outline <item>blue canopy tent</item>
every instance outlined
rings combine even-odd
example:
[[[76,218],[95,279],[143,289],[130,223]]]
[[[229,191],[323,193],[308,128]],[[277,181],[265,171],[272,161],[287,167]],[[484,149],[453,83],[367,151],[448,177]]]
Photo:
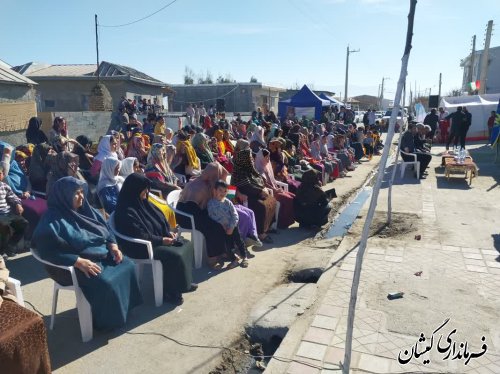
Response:
[[[324,100],[319,97],[305,85],[296,93],[296,94],[289,99],[280,101],[278,104],[278,111],[279,115],[282,120],[286,119],[288,115],[300,118],[304,115],[309,118],[313,118],[320,121],[324,105],[327,107],[331,105],[329,100]]]
[[[320,98],[325,100],[329,100],[332,105],[340,106],[344,106],[344,103],[332,97],[325,94],[326,93],[321,93],[319,96]]]

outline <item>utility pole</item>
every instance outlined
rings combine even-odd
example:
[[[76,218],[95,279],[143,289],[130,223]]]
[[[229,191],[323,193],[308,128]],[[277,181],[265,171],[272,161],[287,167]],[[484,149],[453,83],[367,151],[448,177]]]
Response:
[[[359,49],[355,50],[350,50],[348,44],[347,48],[346,59],[346,67],[345,86],[345,93],[344,91],[345,104],[347,104],[348,96],[348,80],[349,62],[349,57],[350,53],[355,53],[360,51]]]
[[[383,77],[382,80],[380,94],[380,107],[384,106],[383,105],[384,91],[384,83],[386,79],[391,79],[388,77]]]
[[[97,79],[97,83],[100,84],[99,67],[99,54],[98,35],[98,21],[97,14],[95,14],[95,28],[96,46],[96,58],[97,66],[96,71]]]
[[[488,22],[485,40],[484,47],[481,57],[480,78],[479,77],[480,83],[479,94],[486,94],[486,87],[487,75],[489,55],[489,50],[492,31],[493,24],[493,20],[488,21]]]
[[[439,86],[438,97],[440,100],[441,96],[441,92],[442,78],[442,73],[440,73],[439,76]]]

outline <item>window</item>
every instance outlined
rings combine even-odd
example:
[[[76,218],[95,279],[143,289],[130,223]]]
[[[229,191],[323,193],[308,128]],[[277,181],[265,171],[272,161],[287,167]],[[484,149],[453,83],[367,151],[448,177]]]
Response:
[[[54,108],[55,106],[55,100],[44,100],[44,104],[46,108]]]

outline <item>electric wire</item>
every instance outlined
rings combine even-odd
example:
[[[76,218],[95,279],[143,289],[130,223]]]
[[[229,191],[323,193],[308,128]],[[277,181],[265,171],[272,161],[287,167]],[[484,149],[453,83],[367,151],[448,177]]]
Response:
[[[227,96],[236,90],[240,85],[241,84],[236,84],[236,86],[228,92],[224,94],[214,98],[208,98],[200,99],[198,98],[194,100],[187,100],[183,101],[177,100],[172,100],[173,102],[178,103],[187,103],[202,102],[215,100],[223,98]],[[202,86],[204,85],[199,85]]]
[[[139,22],[151,17],[165,9],[177,2],[179,0],[172,0],[172,1],[156,11],[148,15],[134,21],[129,22],[127,23],[115,25],[106,25],[98,24],[98,26],[103,27],[112,28],[123,27],[131,25]]]
[[[326,371],[339,372],[342,368],[341,363],[337,364],[329,364],[329,366],[318,365],[295,358],[288,358],[275,355],[253,355],[244,351],[220,345],[205,345],[188,343],[171,337],[162,333],[156,332],[132,332],[121,329],[124,334],[131,335],[156,336],[161,337],[183,347],[191,348],[212,349],[218,349],[226,351],[230,353],[236,353],[255,359],[260,359],[271,358],[280,362],[289,363],[294,362],[313,368]],[[409,371],[405,372],[401,372],[401,374],[452,374],[454,373],[423,371]],[[31,306],[33,310],[43,317],[47,315],[40,312],[32,303],[25,299],[24,302]],[[375,372],[359,368],[354,368],[358,371],[371,374],[391,374],[389,373],[385,373]],[[335,369],[332,365],[337,366]]]

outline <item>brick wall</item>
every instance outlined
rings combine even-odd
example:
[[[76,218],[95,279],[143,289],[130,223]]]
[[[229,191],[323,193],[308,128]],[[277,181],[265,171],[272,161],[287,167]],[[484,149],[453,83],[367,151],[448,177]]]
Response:
[[[0,133],[7,132],[14,132],[26,129],[30,118],[36,115],[36,105],[34,101],[29,101],[27,102],[6,102],[0,103]]]

